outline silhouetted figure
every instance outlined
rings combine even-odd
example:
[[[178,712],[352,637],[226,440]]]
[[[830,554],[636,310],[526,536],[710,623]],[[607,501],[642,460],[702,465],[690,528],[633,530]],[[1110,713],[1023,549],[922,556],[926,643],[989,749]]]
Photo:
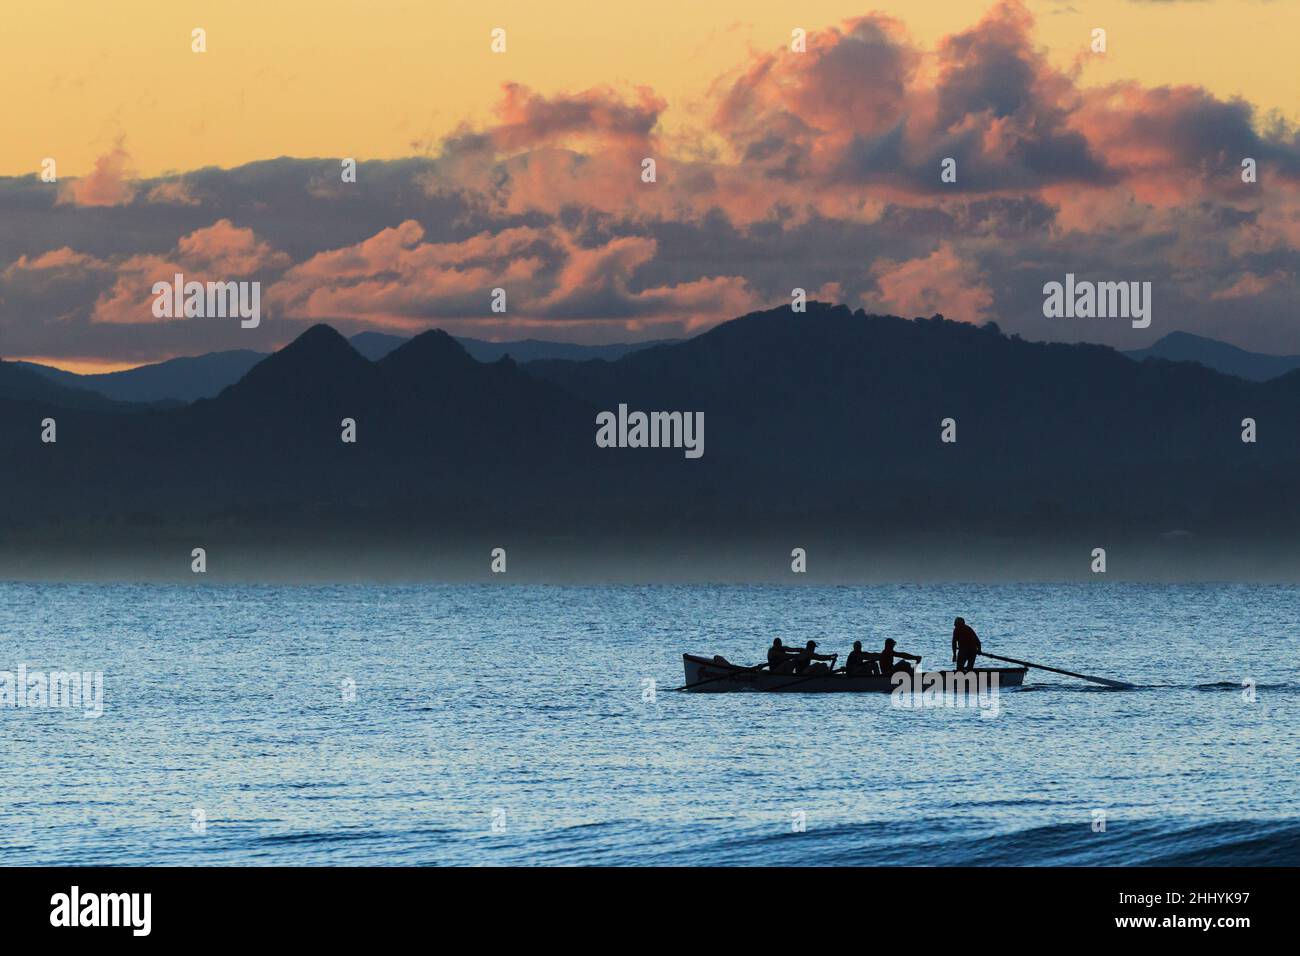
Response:
[[[789,648],[784,646],[780,638],[775,638],[767,653],[768,665],[768,670],[773,673],[791,673],[797,659],[804,652],[796,648]]]
[[[914,673],[912,666],[901,660],[896,661],[896,657],[919,662],[922,658],[903,652],[895,651],[896,642],[892,639],[887,639],[879,656],[881,673],[886,677],[898,672]]]
[[[975,667],[976,657],[982,648],[980,641],[975,631],[969,626],[962,617],[956,617],[952,638],[953,659],[958,670],[967,671]]]
[[[845,670],[848,676],[880,676],[879,655],[863,651],[861,641],[855,641],[852,650],[846,660]]]
[[[815,653],[817,645],[815,641],[809,640],[805,648],[794,658],[793,672],[797,674],[829,673],[830,665],[812,662],[829,662],[835,660],[837,655],[823,655]]]

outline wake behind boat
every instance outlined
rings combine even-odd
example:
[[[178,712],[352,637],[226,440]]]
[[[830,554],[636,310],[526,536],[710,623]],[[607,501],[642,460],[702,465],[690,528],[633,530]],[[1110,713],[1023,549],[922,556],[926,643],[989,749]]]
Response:
[[[837,692],[862,692],[891,693],[896,687],[892,676],[867,675],[863,676],[836,672],[808,675],[780,674],[733,664],[718,655],[711,658],[683,653],[685,676],[684,690],[700,692],[737,692],[741,691],[818,693]],[[997,674],[999,688],[1019,687],[1022,683],[1027,669],[1023,667],[1010,668],[975,668],[961,673],[962,678]],[[934,671],[916,675],[927,679],[936,674],[946,686],[949,680],[948,675],[958,675],[958,671]]]

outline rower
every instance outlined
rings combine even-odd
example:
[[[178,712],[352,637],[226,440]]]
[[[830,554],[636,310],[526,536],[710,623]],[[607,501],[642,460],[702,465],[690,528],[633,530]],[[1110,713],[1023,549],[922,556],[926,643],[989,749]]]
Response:
[[[956,617],[954,624],[952,643],[953,658],[957,671],[969,671],[975,667],[976,657],[982,648],[981,643],[975,631],[968,625],[962,617]]]
[[[895,657],[913,661],[920,663],[920,657],[903,652],[895,651],[896,641],[892,639],[886,639],[883,649],[879,656],[881,672],[885,677],[897,672],[904,672],[910,674],[914,672],[912,666],[901,661],[895,662]]]
[[[880,672],[878,662],[878,655],[863,651],[861,641],[855,641],[852,650],[846,660],[845,670],[848,676],[879,676]]]
[[[838,655],[822,655],[815,652],[817,645],[815,641],[809,640],[804,650],[798,653],[793,666],[794,673],[799,674],[829,673],[830,669],[829,665],[812,662],[830,662],[835,660]]]
[[[803,653],[797,649],[784,647],[780,638],[775,638],[767,653],[768,667],[771,673],[789,673],[795,662],[796,656]]]

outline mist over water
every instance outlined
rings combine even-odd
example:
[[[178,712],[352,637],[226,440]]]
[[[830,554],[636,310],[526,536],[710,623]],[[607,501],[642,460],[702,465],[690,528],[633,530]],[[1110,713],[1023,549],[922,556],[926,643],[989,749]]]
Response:
[[[104,671],[104,716],[87,720],[77,710],[2,707],[6,785],[0,796],[0,857],[8,864],[327,864],[606,863],[997,864],[1300,863],[1300,664],[1296,656],[1300,589],[1278,585],[1088,585],[742,586],[332,586],[0,585],[0,669]],[[846,654],[855,638],[874,647],[890,636],[932,668],[946,666],[952,617],[969,619],[990,651],[1132,682],[1137,689],[1119,692],[1032,670],[1024,688],[1001,694],[996,718],[971,709],[902,710],[883,695],[679,694],[682,651],[758,664],[773,636]],[[806,833],[791,832],[795,811],[806,813]],[[642,700],[647,677],[658,685],[653,703]],[[1093,832],[1095,810],[1105,811],[1106,832]],[[1246,679],[1257,683],[1254,703],[1242,695]]]

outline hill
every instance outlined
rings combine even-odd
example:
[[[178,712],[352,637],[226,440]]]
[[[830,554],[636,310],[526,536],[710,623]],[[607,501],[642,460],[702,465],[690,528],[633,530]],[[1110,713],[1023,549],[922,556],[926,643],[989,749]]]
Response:
[[[1197,363],[1220,372],[1253,381],[1266,381],[1300,368],[1300,355],[1281,356],[1247,351],[1219,341],[1175,330],[1147,348],[1122,353],[1135,360],[1155,359]]]

